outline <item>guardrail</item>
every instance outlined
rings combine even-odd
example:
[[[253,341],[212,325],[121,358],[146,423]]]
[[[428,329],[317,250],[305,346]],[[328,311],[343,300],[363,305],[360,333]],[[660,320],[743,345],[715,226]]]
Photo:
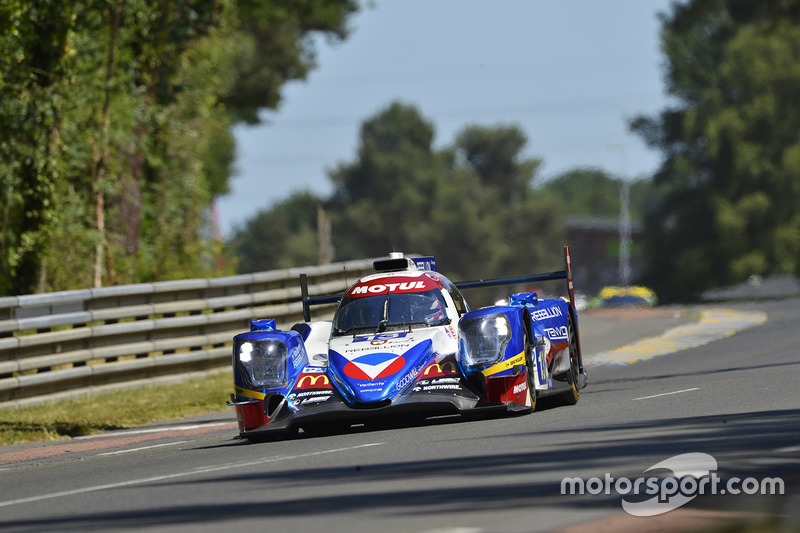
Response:
[[[275,317],[282,326],[303,320],[299,275],[307,273],[309,294],[313,296],[344,291],[348,283],[372,271],[372,259],[326,265],[266,272],[211,279],[193,279],[0,298],[0,408],[13,407],[90,393],[185,379],[230,367],[232,335],[248,329],[249,319]],[[315,315],[333,310],[333,304],[315,309]]]

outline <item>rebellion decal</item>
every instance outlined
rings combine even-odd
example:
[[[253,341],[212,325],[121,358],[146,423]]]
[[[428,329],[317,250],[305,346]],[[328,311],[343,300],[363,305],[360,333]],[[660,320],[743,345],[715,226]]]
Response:
[[[560,308],[554,306],[535,311],[532,314],[533,318],[537,320],[542,320],[546,319],[562,317],[563,314]]]
[[[366,346],[355,348],[347,347],[342,351],[347,354],[351,354],[361,352],[371,351],[375,350],[374,345],[371,341],[370,344]],[[405,342],[397,344],[393,344],[389,347],[386,347],[398,351],[412,346],[412,344],[408,342]]]

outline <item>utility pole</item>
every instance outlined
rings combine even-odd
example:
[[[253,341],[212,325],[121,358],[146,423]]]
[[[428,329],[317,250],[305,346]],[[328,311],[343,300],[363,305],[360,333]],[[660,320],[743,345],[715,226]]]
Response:
[[[621,286],[629,286],[631,277],[630,258],[631,226],[629,208],[629,182],[623,177],[620,187],[620,203],[621,201],[619,228],[620,249],[619,254],[619,271],[618,273]]]
[[[629,286],[631,277],[630,258],[631,230],[631,225],[629,207],[630,202],[629,197],[629,185],[626,175],[626,168],[625,151],[623,145],[614,143],[609,145],[609,149],[620,153],[621,168],[620,199],[619,232],[619,241],[620,243],[619,254],[618,277],[620,286]]]

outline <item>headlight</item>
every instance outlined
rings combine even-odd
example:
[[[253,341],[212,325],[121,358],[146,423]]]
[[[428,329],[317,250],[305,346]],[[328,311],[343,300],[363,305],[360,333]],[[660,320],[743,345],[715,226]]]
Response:
[[[459,323],[459,354],[463,362],[470,366],[484,366],[501,361],[507,345],[511,337],[509,319],[503,314],[492,315],[470,318],[463,320]]]
[[[288,351],[285,343],[278,339],[269,338],[265,339],[236,339],[234,347],[234,353],[237,359],[242,377],[248,387],[252,389],[262,389],[279,388],[285,386],[287,382],[288,358]]]

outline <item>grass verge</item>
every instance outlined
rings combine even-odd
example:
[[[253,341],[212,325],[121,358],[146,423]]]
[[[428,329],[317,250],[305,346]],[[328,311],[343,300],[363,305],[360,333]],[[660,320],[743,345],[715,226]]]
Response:
[[[156,422],[195,416],[225,409],[225,403],[232,391],[232,378],[230,372],[222,372],[207,377],[175,384],[145,387],[57,401],[16,409],[0,410],[0,445],[5,445],[58,440],[62,440],[109,430],[130,428]]]

